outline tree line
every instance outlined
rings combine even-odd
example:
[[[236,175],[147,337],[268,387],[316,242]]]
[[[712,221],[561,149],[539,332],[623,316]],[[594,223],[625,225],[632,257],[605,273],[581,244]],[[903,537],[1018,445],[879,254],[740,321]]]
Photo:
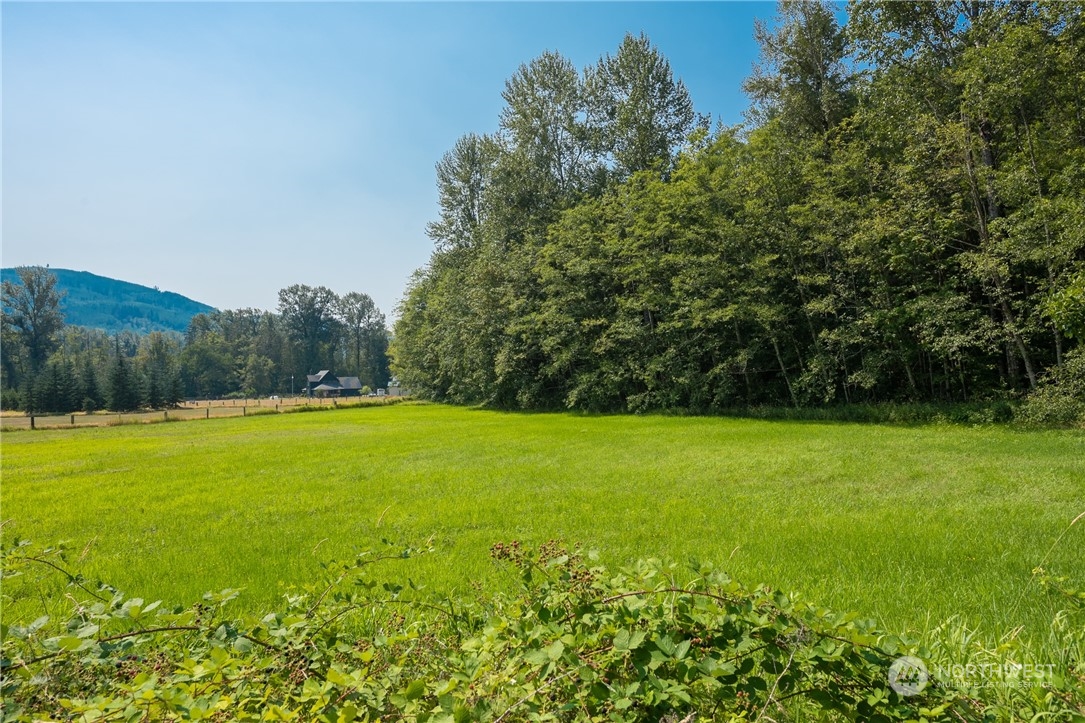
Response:
[[[109,410],[122,411],[173,406],[187,398],[253,397],[304,391],[307,374],[330,368],[340,375],[358,376],[364,385],[374,388],[388,385],[388,334],[384,316],[367,294],[352,292],[339,296],[327,288],[296,285],[280,290],[278,312],[245,309],[218,311],[194,315],[184,335],[156,331],[143,336],[127,331],[110,336],[101,330],[65,325],[55,276],[42,267],[19,267],[19,283],[3,282],[2,344],[0,348],[0,391],[4,409],[21,409],[34,413]]]
[[[552,51],[524,64],[506,83],[499,130],[491,135],[467,134],[436,164],[440,215],[427,229],[436,246],[427,265],[415,273],[401,303],[392,352],[396,375],[415,392],[439,400],[523,408],[710,411],[749,405],[807,405],[896,401],[947,402],[1015,398],[1053,385],[1085,396],[1085,57],[1082,3],[964,2],[902,3],[861,0],[851,3],[843,25],[831,3],[783,2],[775,24],[755,26],[761,60],[743,86],[752,103],[741,127],[714,126],[695,112],[688,91],[646,36],[628,35],[615,53],[582,70]]]

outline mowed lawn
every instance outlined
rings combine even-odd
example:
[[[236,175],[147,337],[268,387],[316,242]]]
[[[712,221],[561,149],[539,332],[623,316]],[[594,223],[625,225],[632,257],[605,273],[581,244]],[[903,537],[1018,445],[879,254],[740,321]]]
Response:
[[[286,586],[316,579],[321,561],[389,540],[420,545],[432,536],[435,554],[383,567],[382,576],[412,579],[433,593],[470,594],[472,580],[492,588],[511,587],[509,573],[489,561],[489,547],[497,541],[562,539],[598,550],[603,561],[615,565],[643,557],[710,560],[747,584],[765,583],[839,610],[854,610],[894,631],[922,631],[953,616],[992,637],[1023,624],[1028,635],[1042,635],[1060,601],[1029,580],[1041,561],[1051,572],[1085,579],[1085,519],[1051,547],[1085,505],[1085,433],[1069,431],[1027,432],[999,427],[891,426],[648,416],[586,416],[570,414],[513,414],[430,405],[403,406],[108,428],[5,433],[0,493],[5,541],[17,536],[43,543],[65,540],[86,554],[78,568],[143,598],[186,604],[212,588],[244,587],[241,604],[255,612],[274,605]],[[11,613],[40,602],[9,599]]]

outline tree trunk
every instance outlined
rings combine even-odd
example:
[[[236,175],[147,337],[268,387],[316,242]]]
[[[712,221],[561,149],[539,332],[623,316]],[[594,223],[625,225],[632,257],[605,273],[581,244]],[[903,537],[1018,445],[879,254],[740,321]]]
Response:
[[[1029,380],[1030,390],[1035,390],[1037,383],[1036,376],[1029,353],[1019,332],[1012,313],[1006,300],[1001,298],[1000,303],[1004,316],[1012,337],[1024,364],[1027,376]]]
[[[794,406],[798,406],[796,397],[787,373],[785,364],[784,363],[776,337],[772,334],[771,338],[776,357],[777,360],[791,399]]]
[[[1027,143],[1029,150],[1031,167],[1036,185],[1037,196],[1042,203],[1044,196],[1042,179],[1040,174],[1030,127],[1023,107],[1019,109]],[[1056,365],[1061,367],[1063,363],[1063,354],[1061,338],[1061,332],[1052,324],[1054,334],[1056,357]],[[1049,251],[1052,247],[1052,242],[1050,228],[1045,214],[1043,218],[1043,225],[1046,245]],[[1053,290],[1055,283],[1055,277],[1050,258],[1046,262],[1046,267],[1049,283]]]

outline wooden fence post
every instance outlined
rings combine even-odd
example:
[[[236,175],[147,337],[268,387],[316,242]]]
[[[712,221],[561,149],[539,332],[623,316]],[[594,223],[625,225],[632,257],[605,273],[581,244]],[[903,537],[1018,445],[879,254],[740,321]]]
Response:
[[[246,416],[247,416],[247,406],[243,406],[243,417]]]
[[[209,419],[209,415],[210,407],[208,407],[205,411],[205,418],[208,419]]]
[[[75,415],[73,414],[70,415],[70,420],[71,426],[75,426]]]
[[[30,429],[34,430],[35,428],[36,430],[35,421],[35,417],[34,415],[30,415]]]
[[[168,410],[164,410],[164,420],[168,420],[169,419],[168,414]]]

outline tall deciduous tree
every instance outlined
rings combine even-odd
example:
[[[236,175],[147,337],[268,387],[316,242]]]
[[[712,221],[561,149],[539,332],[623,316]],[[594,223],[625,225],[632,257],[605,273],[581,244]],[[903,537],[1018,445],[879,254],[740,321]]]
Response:
[[[301,368],[298,373],[314,373],[331,365],[333,349],[339,329],[336,313],[338,302],[336,294],[326,287],[311,287],[300,283],[280,290],[278,311],[282,317],[287,334],[296,347]]]
[[[501,115],[501,126],[512,148],[524,156],[540,190],[559,199],[575,196],[582,191],[588,179],[591,162],[587,130],[584,125],[586,100],[578,71],[568,58],[549,50],[520,68],[507,82],[502,96],[506,103]]]
[[[385,386],[387,382],[387,373],[381,371],[387,366],[383,359],[387,345],[387,334],[384,315],[378,310],[370,295],[358,292],[350,292],[339,298],[338,311],[340,322],[345,330],[350,350],[350,362],[349,371],[360,376],[365,384],[372,387]]]
[[[16,271],[21,283],[3,281],[2,290],[4,323],[14,329],[26,350],[31,374],[42,368],[49,355],[56,347],[56,338],[64,323],[60,305],[63,295],[56,287],[56,277],[44,267],[18,267]]]
[[[697,120],[692,101],[683,82],[675,79],[669,62],[643,33],[638,36],[627,34],[615,54],[605,56],[586,73],[590,124],[596,133],[600,151],[612,159],[617,175],[622,178],[639,171],[653,169],[668,169],[676,157],[678,149],[694,128]]]
[[[186,394],[200,398],[213,398],[222,396],[238,389],[235,377],[236,363],[229,353],[225,340],[219,331],[207,331],[195,337],[186,344],[180,355],[179,362],[180,372]]]
[[[826,133],[842,121],[854,107],[853,83],[854,73],[846,61],[847,51],[844,32],[837,22],[833,6],[827,2],[804,2],[790,0],[779,3],[779,12],[773,29],[761,20],[756,20],[754,34],[760,49],[760,60],[753,73],[742,86],[753,102],[749,116],[760,126],[773,119],[780,119],[788,132],[805,135]]]
[[[436,167],[440,212],[440,219],[427,225],[427,233],[440,249],[472,246],[479,242],[480,229],[485,217],[486,194],[492,183],[494,169],[500,150],[496,141],[490,137],[468,134],[459,139],[452,150],[446,153]]]

